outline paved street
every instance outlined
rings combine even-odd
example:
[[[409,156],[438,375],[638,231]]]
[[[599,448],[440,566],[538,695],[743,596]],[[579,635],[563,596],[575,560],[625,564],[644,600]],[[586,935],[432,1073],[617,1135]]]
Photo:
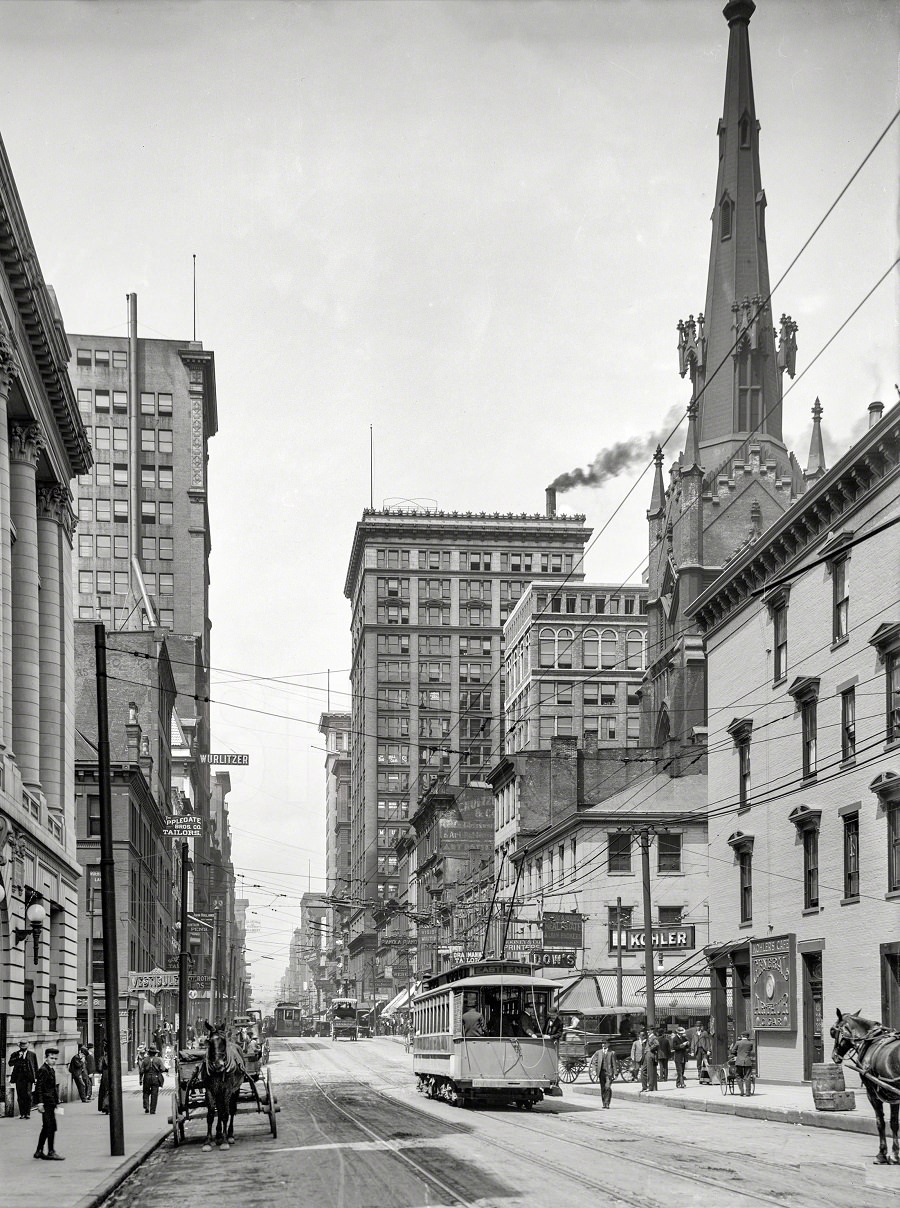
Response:
[[[227,1152],[202,1153],[203,1123],[189,1123],[187,1145],[176,1150],[167,1142],[103,1206],[109,1208],[164,1208],[183,1203],[189,1186],[191,1208],[304,1204],[322,1208],[413,1208],[457,1204],[574,1208],[590,1203],[643,1206],[690,1205],[702,1208],[763,1203],[815,1208],[886,1207],[897,1202],[900,1168],[873,1167],[874,1138],[725,1116],[695,1115],[618,1097],[605,1112],[596,1097],[567,1088],[563,1099],[547,1100],[529,1115],[518,1111],[466,1111],[423,1099],[415,1090],[408,1057],[396,1042],[386,1039],[354,1043],[311,1039],[275,1041],[270,1065],[280,1104],[277,1139],[271,1139],[265,1118],[242,1109],[237,1120],[238,1145]]]

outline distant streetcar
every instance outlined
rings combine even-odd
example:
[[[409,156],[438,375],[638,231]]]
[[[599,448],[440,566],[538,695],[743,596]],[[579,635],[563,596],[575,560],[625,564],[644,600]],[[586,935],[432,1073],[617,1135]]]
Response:
[[[357,1004],[356,998],[336,998],[332,1000],[330,1011],[330,1020],[331,1036],[332,1040],[345,1039],[359,1040],[359,1030]]]
[[[278,1002],[274,1010],[274,1018],[271,1035],[279,1037],[290,1036],[300,1036],[302,1032],[303,1015],[299,1004],[287,1002]]]
[[[544,1035],[549,1011],[555,1004],[558,983],[533,974],[517,962],[485,961],[463,965],[426,979],[424,989],[413,1001],[415,1036],[413,1044],[413,1067],[419,1092],[459,1105],[472,1106],[478,1103],[511,1103],[528,1111],[548,1093],[559,1094],[557,1041]]]

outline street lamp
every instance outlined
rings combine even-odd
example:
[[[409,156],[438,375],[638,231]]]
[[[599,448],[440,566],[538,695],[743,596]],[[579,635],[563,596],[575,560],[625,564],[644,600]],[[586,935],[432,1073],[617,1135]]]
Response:
[[[28,935],[30,930],[33,937],[34,963],[37,964],[39,959],[39,945],[44,923],[47,917],[41,894],[36,891],[30,891],[26,899],[25,921],[29,925],[24,928],[14,927],[15,945],[22,943]]]

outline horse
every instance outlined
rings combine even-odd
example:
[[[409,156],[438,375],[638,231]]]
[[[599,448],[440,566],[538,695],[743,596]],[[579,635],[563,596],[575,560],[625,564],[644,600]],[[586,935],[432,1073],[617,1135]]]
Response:
[[[890,1105],[890,1120],[893,1139],[892,1150],[894,1164],[900,1164],[900,1033],[884,1026],[879,1022],[861,1017],[860,1012],[844,1014],[837,1009],[837,1024],[829,1030],[835,1042],[832,1060],[838,1065],[851,1053],[853,1060],[851,1067],[857,1070],[876,1117],[879,1139],[879,1150],[875,1164],[890,1164],[887,1148],[884,1106]]]
[[[207,1110],[207,1137],[202,1152],[209,1152],[212,1147],[212,1127],[214,1117],[216,1121],[215,1144],[222,1149],[228,1149],[234,1142],[234,1119],[236,1112],[239,1091],[245,1076],[245,1066],[239,1050],[231,1042],[222,1029],[215,1029],[207,1023],[207,1054],[202,1067],[202,1079],[205,1090]]]

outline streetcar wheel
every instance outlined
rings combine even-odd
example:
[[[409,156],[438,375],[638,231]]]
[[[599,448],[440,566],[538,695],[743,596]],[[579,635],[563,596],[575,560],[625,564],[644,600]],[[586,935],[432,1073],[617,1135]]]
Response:
[[[558,1073],[561,1081],[570,1084],[575,1082],[578,1076],[579,1070],[576,1064],[561,1059],[558,1063]]]

